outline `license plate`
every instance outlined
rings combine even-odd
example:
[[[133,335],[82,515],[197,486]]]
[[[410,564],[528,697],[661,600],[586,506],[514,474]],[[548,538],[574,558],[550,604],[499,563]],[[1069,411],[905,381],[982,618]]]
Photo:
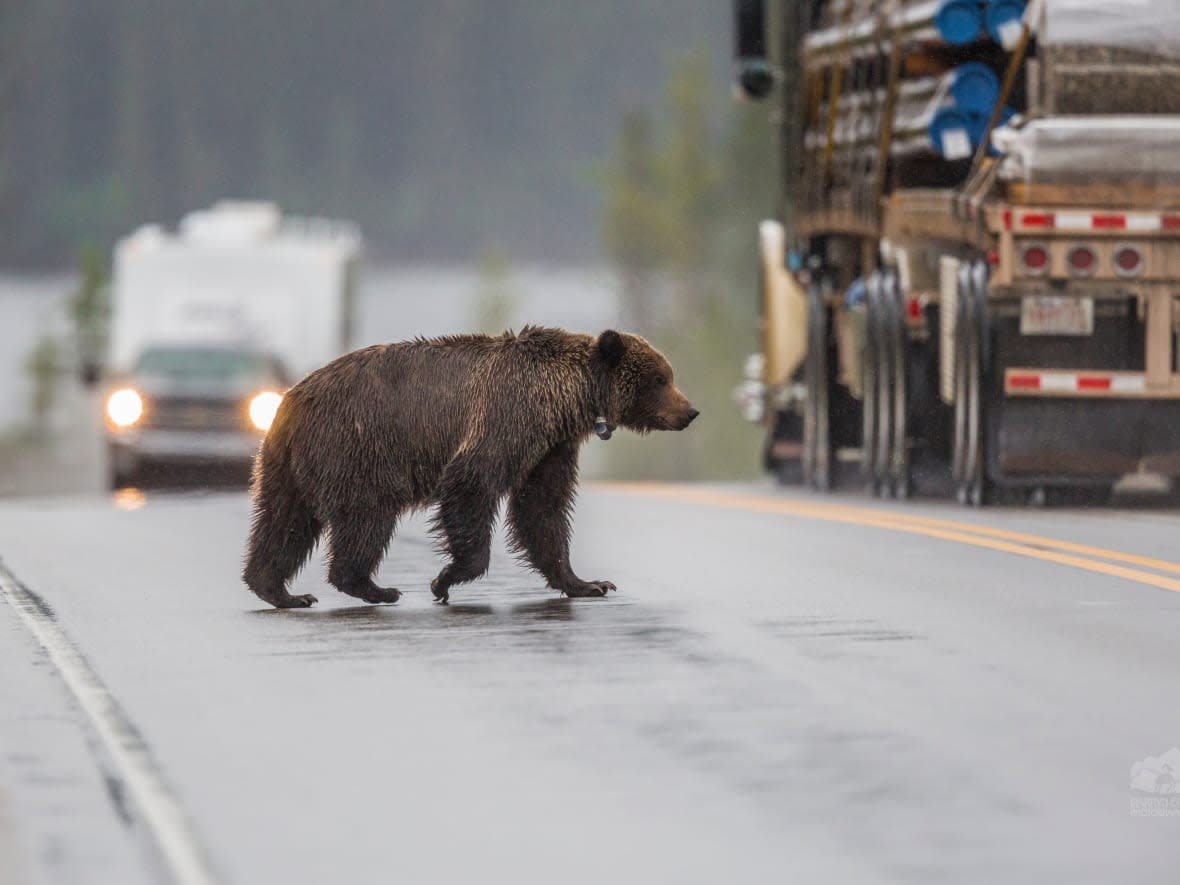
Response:
[[[1042,296],[1027,296],[1022,298],[1020,328],[1021,335],[1085,336],[1093,334],[1094,326],[1093,298],[1086,297]]]

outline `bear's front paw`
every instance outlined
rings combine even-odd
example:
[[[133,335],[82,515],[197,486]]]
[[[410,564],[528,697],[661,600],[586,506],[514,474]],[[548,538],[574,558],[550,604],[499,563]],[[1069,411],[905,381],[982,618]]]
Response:
[[[435,600],[445,605],[449,603],[449,590],[445,587],[440,588],[440,582],[439,578],[435,578],[431,584],[431,590]]]
[[[274,606],[279,609],[302,608],[308,608],[316,604],[319,600],[314,595],[308,594],[290,595],[271,601]]]
[[[583,597],[602,597],[607,595],[608,591],[618,590],[611,581],[581,581],[560,588],[565,595],[572,598]]]

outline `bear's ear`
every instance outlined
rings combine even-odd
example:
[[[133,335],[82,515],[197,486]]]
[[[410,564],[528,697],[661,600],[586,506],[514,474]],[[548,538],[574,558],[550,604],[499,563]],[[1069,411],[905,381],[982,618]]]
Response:
[[[625,351],[625,344],[620,334],[613,330],[606,330],[598,337],[597,344],[598,353],[609,368],[616,368],[621,361]]]

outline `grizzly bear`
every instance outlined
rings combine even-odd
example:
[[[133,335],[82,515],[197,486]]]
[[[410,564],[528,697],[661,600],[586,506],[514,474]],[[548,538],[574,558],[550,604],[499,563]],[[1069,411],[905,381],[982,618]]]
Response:
[[[555,589],[571,597],[602,596],[616,587],[609,581],[582,581],[570,567],[569,542],[579,448],[594,431],[606,439],[618,425],[639,432],[685,429],[699,413],[676,387],[668,360],[642,337],[609,330],[596,337],[550,328],[526,327],[518,334],[453,336],[373,346],[351,352],[316,370],[286,393],[255,460],[253,485],[254,513],[242,579],[256,595],[277,608],[307,607],[318,601],[311,595],[290,595],[286,586],[307,560],[323,528],[329,528],[328,581],[340,591],[370,603],[396,602],[400,591],[378,587],[371,578],[386,551],[399,518],[408,510],[438,504],[431,528],[450,560],[430,585],[436,601],[447,603],[451,586],[481,577],[488,570],[493,526],[500,500],[506,496],[510,546]]]

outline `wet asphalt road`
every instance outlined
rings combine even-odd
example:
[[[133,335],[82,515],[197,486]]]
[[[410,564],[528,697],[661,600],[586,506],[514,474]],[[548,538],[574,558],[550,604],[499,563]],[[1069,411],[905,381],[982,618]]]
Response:
[[[1172,581],[1180,517],[1164,511],[996,511],[970,515],[943,504],[892,505],[838,498],[850,511],[809,511],[821,499],[756,487],[689,492],[600,486],[583,489],[576,522],[574,564],[585,579],[612,579],[621,588],[607,600],[559,599],[498,547],[489,577],[454,592],[449,608],[431,603],[428,585],[440,564],[419,517],[402,528],[377,579],[407,592],[397,606],[361,606],[326,587],[318,558],[295,583],[322,600],[312,611],[278,612],[261,607],[237,580],[249,509],[245,493],[150,493],[144,498],[0,502],[0,559],[35,594],[105,687],[185,814],[191,835],[218,877],[229,883],[416,882],[1058,882],[1173,881],[1180,858],[1180,817],[1136,817],[1130,766],[1179,746],[1180,593],[1134,575]],[[168,882],[149,821],[53,665],[11,606],[0,602],[0,862],[0,884]],[[1135,564],[1072,551],[1085,565],[1055,560],[1052,546],[945,527],[947,519],[1144,557]],[[895,514],[932,520],[913,531],[894,531]]]

